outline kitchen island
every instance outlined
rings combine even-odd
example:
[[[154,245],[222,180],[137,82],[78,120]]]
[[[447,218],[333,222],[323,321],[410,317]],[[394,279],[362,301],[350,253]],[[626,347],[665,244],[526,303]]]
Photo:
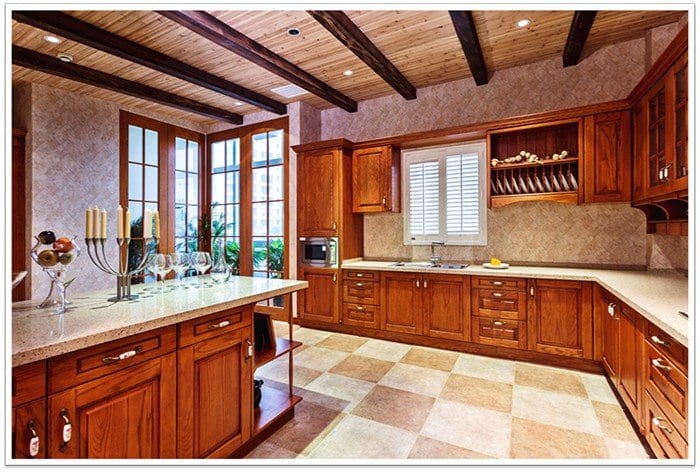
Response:
[[[220,285],[177,289],[175,280],[166,282],[164,292],[136,290],[141,296],[135,301],[107,302],[113,290],[68,295],[73,305],[64,315],[55,315],[51,309],[36,309],[37,300],[13,304],[12,325],[13,458],[220,458],[243,454],[294,416],[294,407],[301,399],[292,393],[292,350],[301,345],[290,336],[256,350],[253,317],[256,303],[281,295],[289,304],[289,294],[307,288],[308,282],[235,276],[231,281]],[[253,407],[253,376],[256,368],[268,361],[287,355],[289,362],[289,392],[263,387],[260,407]]]

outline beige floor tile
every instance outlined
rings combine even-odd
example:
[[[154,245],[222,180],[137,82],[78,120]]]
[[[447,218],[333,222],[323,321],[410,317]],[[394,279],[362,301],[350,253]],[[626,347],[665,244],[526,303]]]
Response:
[[[638,441],[632,442],[628,442],[610,438],[604,438],[608,450],[609,458],[614,459],[649,459],[651,460],[645,449]]]
[[[438,396],[442,390],[446,381],[450,373],[407,364],[397,363],[392,368],[379,382],[379,384],[416,393],[434,397]]]
[[[416,435],[404,430],[353,415],[348,415],[308,454],[308,458],[339,459],[399,459],[407,457],[416,439]]]
[[[384,386],[377,384],[350,413],[362,417],[417,433],[420,431],[434,403],[434,398]]]
[[[409,454],[408,459],[488,459],[493,457],[430,438],[423,436],[419,436]]]
[[[630,423],[620,405],[614,405],[609,403],[593,401],[592,404],[601,426],[604,436],[628,442],[638,442],[638,438],[633,426]]]
[[[278,382],[285,383],[289,383],[288,362],[282,359],[278,359],[259,368],[255,372],[255,378],[271,379]],[[294,367],[294,385],[303,387],[321,375],[323,372],[298,365],[295,360]]]
[[[564,459],[571,458],[607,458],[608,454],[605,442],[603,437],[537,422],[517,417],[512,417],[511,458],[523,459],[528,458]]]
[[[370,339],[353,353],[355,354],[392,362],[397,362],[410,350],[412,346],[404,344],[385,341],[381,340]]]
[[[279,337],[288,338],[289,328],[289,327],[288,323],[273,320],[273,325],[275,333],[276,336]]]
[[[465,403],[506,413],[511,413],[512,397],[512,390],[513,386],[511,384],[455,374],[451,374],[446,383],[444,388],[439,397],[443,399]]]
[[[304,388],[314,391],[345,400],[349,402],[344,411],[347,412],[354,408],[375,385],[372,383],[344,376],[326,372],[310,383]]]
[[[603,402],[617,405],[618,401],[605,376],[601,374],[578,373],[590,400]]]
[[[582,381],[577,372],[525,363],[517,362],[515,369],[515,384],[555,392],[564,393],[570,395],[582,397],[587,397],[587,393]]]
[[[297,458],[298,454],[285,448],[276,445],[268,441],[265,441],[258,446],[245,456],[245,459],[292,459]]]
[[[294,452],[298,454],[301,453],[320,436],[324,436],[329,427],[341,413],[340,412],[328,409],[314,403],[302,400],[295,408],[295,413],[294,417],[277,431],[266,441]]]
[[[415,365],[422,367],[450,372],[455,364],[459,356],[458,353],[434,349],[430,349],[419,347],[412,347],[399,362]]]
[[[333,396],[299,387],[294,387],[294,394],[300,396],[304,402],[311,402],[334,411],[342,412],[350,405],[350,401],[339,398]]]
[[[293,359],[295,367],[300,366],[315,370],[325,371],[329,370],[348,356],[348,353],[320,347],[316,346],[309,346],[298,354],[295,353]]]
[[[510,449],[511,421],[510,415],[466,404],[441,399],[437,399],[421,431],[421,435],[445,442],[480,453],[496,457],[507,458]]]
[[[451,372],[458,374],[506,383],[514,383],[515,375],[515,363],[512,361],[468,354],[460,354],[458,359]]]
[[[315,344],[316,346],[328,349],[352,353],[368,341],[366,338],[341,334],[332,334],[332,335]]]
[[[395,363],[352,354],[346,358],[331,369],[330,372],[367,381],[376,383],[392,368]]]
[[[512,415],[565,428],[602,436],[602,431],[591,402],[586,398],[516,385],[513,388],[513,396]]]
[[[306,345],[314,345],[330,336],[333,333],[295,326],[293,334],[293,339],[301,342]]]

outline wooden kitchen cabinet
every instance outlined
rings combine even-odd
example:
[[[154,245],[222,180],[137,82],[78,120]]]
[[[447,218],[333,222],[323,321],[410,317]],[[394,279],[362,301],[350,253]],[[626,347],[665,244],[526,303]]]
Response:
[[[631,201],[631,166],[630,145],[631,141],[630,118],[629,110],[615,111],[584,117],[584,145],[585,151],[584,166],[585,170],[584,203],[590,203]]]
[[[639,315],[624,304],[620,304],[618,309],[619,315],[619,357],[618,390],[625,404],[634,418],[639,424],[641,407],[641,396],[642,362],[642,345],[641,332],[642,320]]]
[[[620,343],[619,300],[613,296],[596,284],[595,290],[596,294],[595,316],[599,317],[601,321],[602,350],[601,355],[601,360],[604,368],[609,378],[616,387],[619,383],[620,355]]]
[[[46,458],[46,365],[45,361],[39,361],[12,369],[12,457],[18,459],[41,458]]]
[[[380,326],[380,298],[381,293],[380,288],[379,273],[375,271],[343,270],[343,276],[342,297],[343,303],[341,323],[350,326],[357,326],[378,329]]]
[[[526,279],[501,277],[486,277],[476,276],[472,278],[471,341],[476,343],[520,349],[527,349],[527,308]]]
[[[340,319],[339,314],[339,297],[338,278],[339,270],[331,268],[316,268],[299,265],[298,279],[309,282],[309,287],[305,290],[299,292],[298,299],[298,315],[301,321],[307,320],[338,324]]]
[[[253,362],[252,357],[252,327],[250,308],[248,307],[243,317],[248,320],[248,326],[223,333],[178,349],[178,400],[177,404],[178,420],[177,456],[184,458],[227,458],[251,437],[253,404],[252,397]],[[218,333],[230,325],[222,326],[222,322],[211,321],[207,332]]]
[[[339,168],[343,154],[341,149],[323,149],[325,150],[310,151],[297,156],[297,185],[299,189],[297,230],[300,235],[311,236],[336,236],[339,222],[339,208],[341,196],[338,180]]]
[[[647,198],[648,185],[647,166],[648,168],[647,157],[647,151],[648,144],[647,140],[640,138],[646,134],[645,128],[648,118],[646,117],[647,109],[639,102],[632,110],[632,132],[633,140],[632,169],[633,173],[632,178],[632,200],[637,201]]]
[[[382,330],[419,335],[423,333],[422,282],[421,273],[381,272],[381,321],[380,325]]]
[[[382,212],[388,211],[395,212],[400,212],[400,153],[399,147],[388,145],[353,150],[352,160],[352,192],[353,212],[359,213]]]
[[[528,312],[528,350],[544,353],[588,359],[593,359],[592,287],[590,282],[585,282],[558,280],[531,279],[529,283]]]

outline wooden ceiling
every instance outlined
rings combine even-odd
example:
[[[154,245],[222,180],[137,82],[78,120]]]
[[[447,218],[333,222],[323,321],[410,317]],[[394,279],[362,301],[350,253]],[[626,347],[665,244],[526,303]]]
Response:
[[[214,17],[310,74],[331,88],[357,102],[398,92],[306,11],[209,11]],[[66,11],[73,17],[166,55],[213,75],[285,104],[300,100],[322,109],[337,106],[311,93],[291,98],[284,98],[272,92],[272,88],[288,85],[289,81],[239,56],[154,11]],[[416,89],[473,76],[448,11],[345,11],[347,16]],[[496,71],[562,55],[574,15],[574,11],[472,11],[472,18],[489,75]],[[54,57],[61,51],[71,54],[76,64],[110,74],[214,107],[243,115],[259,111],[257,107],[223,94],[68,39],[56,45],[43,41],[44,31],[12,19],[12,44]],[[605,45],[641,37],[651,28],[678,21],[684,11],[598,11],[586,41],[581,60]],[[13,64],[13,80],[26,80],[81,93],[161,115],[198,123],[205,127],[217,121],[210,118]],[[524,17],[532,21],[528,28],[516,29],[515,23]],[[294,38],[286,34],[289,28],[298,28],[302,33]],[[343,75],[344,70],[353,70],[351,77]]]

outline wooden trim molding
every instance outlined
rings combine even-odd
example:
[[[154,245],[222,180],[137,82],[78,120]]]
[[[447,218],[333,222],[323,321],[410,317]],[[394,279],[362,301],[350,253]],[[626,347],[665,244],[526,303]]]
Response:
[[[281,115],[286,113],[286,105],[277,101],[189,65],[176,59],[104,30],[65,13],[54,11],[12,11],[12,19],[87,45],[94,48],[175,77]],[[243,120],[233,123],[239,125]]]
[[[570,28],[563,54],[563,66],[566,67],[577,65],[584,48],[587,38],[596,16],[597,11],[575,11]]]
[[[325,100],[349,112],[357,112],[357,102],[308,73],[220,20],[216,17],[204,11],[158,11],[159,14],[177,23],[195,33],[215,43],[273,73],[299,86]]]
[[[477,85],[485,85],[488,81],[488,74],[477,32],[473,19],[471,11],[450,11],[449,13],[457,35],[459,39],[473,77]]]
[[[416,89],[408,80],[352,21],[343,11],[307,11],[310,15],[381,77],[393,88],[407,100],[416,99]]]

